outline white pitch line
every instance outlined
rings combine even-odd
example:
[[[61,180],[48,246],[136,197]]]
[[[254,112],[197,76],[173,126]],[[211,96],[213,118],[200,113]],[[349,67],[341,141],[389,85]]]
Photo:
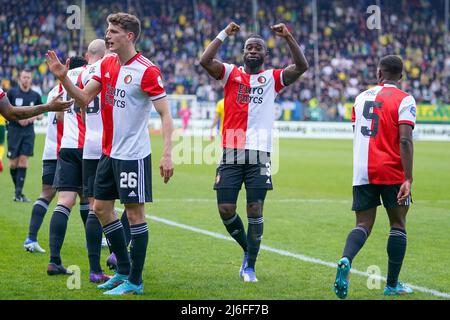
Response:
[[[231,237],[221,234],[182,224],[166,219],[150,215],[146,215],[146,218],[151,220],[187,230],[198,233],[206,235],[223,240],[234,241]],[[331,262],[327,262],[320,259],[314,258],[300,254],[292,253],[288,251],[284,250],[276,249],[265,245],[261,245],[261,249],[271,252],[290,257],[306,262],[325,266],[333,268],[336,268],[336,263]],[[445,298],[450,299],[450,294],[441,292],[437,290],[419,286],[410,284],[406,284],[417,291],[430,294],[436,296]],[[385,277],[370,275],[366,272],[363,272],[355,269],[351,269],[351,273],[357,274],[366,277],[371,277],[374,279],[379,279],[383,281],[387,281]]]

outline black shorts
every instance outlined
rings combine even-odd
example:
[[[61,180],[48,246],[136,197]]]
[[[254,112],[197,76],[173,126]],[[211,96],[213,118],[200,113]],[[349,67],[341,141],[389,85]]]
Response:
[[[271,168],[270,153],[250,150],[225,149],[223,152],[223,157],[216,171],[216,177],[214,186],[214,190],[223,189],[236,189],[240,190],[243,182],[247,190],[248,188],[273,190],[271,172]]]
[[[94,183],[99,160],[91,159],[83,159],[83,193],[84,197],[94,197]]]
[[[45,185],[53,186],[56,170],[57,164],[57,160],[43,160],[42,173],[42,184]]]
[[[397,195],[400,189],[401,184],[391,185],[384,185],[366,184],[368,185],[353,186],[353,198],[352,211],[362,211],[377,207],[381,204],[380,197],[381,197],[383,204],[386,209],[390,209],[395,208],[399,206],[397,202]],[[407,200],[404,205],[408,205],[413,202],[411,196]]]
[[[22,128],[10,125],[9,124],[7,137],[8,147],[7,157],[10,159],[14,159],[20,156],[33,156],[34,152],[35,133],[33,128]]]
[[[139,160],[121,160],[102,155],[98,165],[94,186],[94,198],[100,200],[111,200],[120,199],[121,204],[135,204],[139,203],[152,202],[151,165],[151,155]]]
[[[82,159],[83,149],[77,149],[61,148],[58,157],[55,178],[53,186],[57,191],[71,191],[79,193],[82,191]]]

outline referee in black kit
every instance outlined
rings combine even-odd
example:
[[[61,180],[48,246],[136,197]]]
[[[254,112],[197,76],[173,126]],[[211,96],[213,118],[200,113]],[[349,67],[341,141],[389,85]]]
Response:
[[[15,121],[9,121],[7,129],[7,133],[8,151],[7,156],[9,159],[10,171],[13,182],[15,186],[15,195],[13,200],[19,202],[31,202],[22,192],[25,180],[28,163],[28,157],[33,156],[35,136],[34,127],[34,120],[42,118],[42,115],[28,119]],[[27,106],[36,106],[42,104],[41,95],[31,89],[32,81],[32,71],[24,69],[19,73],[19,86],[11,89],[7,92],[7,96],[11,104],[16,107]]]

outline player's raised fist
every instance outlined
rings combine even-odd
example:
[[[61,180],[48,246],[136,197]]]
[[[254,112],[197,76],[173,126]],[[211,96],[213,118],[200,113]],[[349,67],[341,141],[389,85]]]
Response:
[[[66,75],[69,69],[69,65],[70,61],[68,58],[65,65],[63,65],[60,61],[55,52],[51,50],[47,52],[46,57],[46,63],[49,68],[49,69],[54,75],[54,76],[60,80],[64,78]]]
[[[225,29],[225,31],[228,35],[229,36],[235,35],[240,29],[240,26],[234,22],[231,22]]]
[[[276,35],[284,38],[291,34],[290,33],[287,27],[284,23],[281,23],[271,26],[271,29]]]

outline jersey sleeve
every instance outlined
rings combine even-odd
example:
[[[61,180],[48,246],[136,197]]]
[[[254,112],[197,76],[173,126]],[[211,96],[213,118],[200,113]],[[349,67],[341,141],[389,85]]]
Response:
[[[101,66],[103,62],[106,59],[103,59],[96,62],[91,66],[88,69],[89,78],[86,83],[91,79],[93,79],[99,82],[100,83],[102,83]]]
[[[100,69],[100,61],[97,61],[97,62],[87,67],[82,73],[82,82],[84,88],[87,84],[93,77],[97,72],[97,69]]]
[[[218,80],[220,81],[223,86],[225,86],[226,85],[230,75],[233,70],[235,66],[231,64],[223,63],[223,69],[221,75]]]
[[[285,86],[285,85],[283,81],[283,69],[274,69],[273,71],[273,75],[275,82],[275,89],[276,93],[279,93]]]
[[[412,126],[414,128],[416,121],[416,103],[415,99],[411,96],[410,95],[406,97],[405,97],[400,104],[398,111],[398,124],[408,124]]]
[[[5,95],[4,90],[3,92],[2,88],[0,88],[0,99],[2,99]]]
[[[161,74],[159,68],[155,66],[151,66],[146,69],[142,78],[141,85],[141,89],[148,94],[152,101],[155,101],[165,97],[167,95],[163,84]]]

